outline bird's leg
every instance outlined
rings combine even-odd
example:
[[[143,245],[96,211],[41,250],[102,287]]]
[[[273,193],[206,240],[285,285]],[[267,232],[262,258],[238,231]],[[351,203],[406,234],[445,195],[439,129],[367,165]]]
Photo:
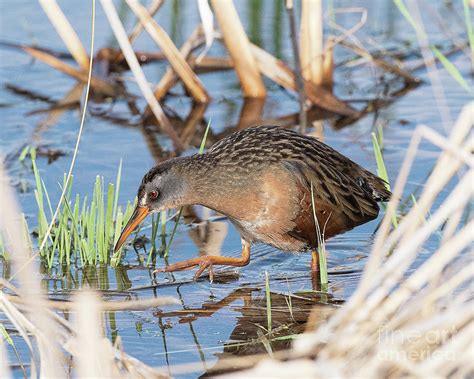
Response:
[[[209,269],[209,273],[210,281],[213,282],[213,265],[221,265],[236,266],[240,267],[248,264],[250,260],[250,243],[242,239],[242,250],[241,257],[237,258],[217,256],[205,256],[191,259],[176,263],[163,268],[157,269],[152,273],[154,274],[160,272],[171,272],[189,269],[195,266],[200,266],[194,277],[195,281],[202,274],[205,269]]]
[[[312,256],[311,265],[311,272],[313,276],[319,275],[319,253],[317,249],[313,248],[311,252]]]

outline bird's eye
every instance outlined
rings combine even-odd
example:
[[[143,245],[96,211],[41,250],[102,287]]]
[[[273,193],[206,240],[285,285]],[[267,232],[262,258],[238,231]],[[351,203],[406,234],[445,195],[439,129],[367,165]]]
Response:
[[[158,192],[154,190],[152,191],[150,191],[148,195],[150,200],[155,200],[158,196]]]

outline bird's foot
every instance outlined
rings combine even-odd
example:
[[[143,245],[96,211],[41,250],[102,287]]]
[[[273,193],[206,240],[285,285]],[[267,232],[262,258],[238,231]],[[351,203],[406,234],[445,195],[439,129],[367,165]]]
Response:
[[[196,272],[193,278],[194,281],[198,281],[197,280],[206,269],[208,269],[209,276],[209,280],[212,284],[214,278],[213,263],[211,259],[205,259],[211,257],[204,257],[200,263],[199,268]]]
[[[162,268],[156,269],[152,272],[153,277],[156,277],[156,274],[163,272],[171,272],[184,270],[193,268],[193,267],[197,266],[199,267],[196,273],[193,278],[193,281],[196,281],[207,268],[209,272],[209,278],[210,282],[213,282],[214,276],[213,266],[213,262],[212,257],[208,256],[203,257],[197,258],[187,261],[179,262]]]

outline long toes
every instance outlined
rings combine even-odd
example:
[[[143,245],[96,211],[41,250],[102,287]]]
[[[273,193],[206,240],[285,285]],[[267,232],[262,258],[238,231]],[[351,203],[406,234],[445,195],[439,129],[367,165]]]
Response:
[[[206,268],[206,266],[204,265],[200,266],[199,268],[196,272],[193,278],[193,281],[197,281]]]
[[[195,274],[193,278],[194,282],[195,280],[196,282],[201,275],[206,269],[209,269],[209,279],[211,283],[213,280],[213,275],[212,264],[206,262],[201,264],[200,264],[199,268]]]
[[[214,272],[213,267],[211,264],[208,268],[209,276],[209,280],[212,284],[214,280]]]

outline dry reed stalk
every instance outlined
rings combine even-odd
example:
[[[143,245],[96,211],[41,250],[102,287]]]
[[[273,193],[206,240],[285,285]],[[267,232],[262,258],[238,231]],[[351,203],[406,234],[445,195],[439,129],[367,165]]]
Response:
[[[67,64],[50,54],[28,46],[25,46],[21,48],[33,57],[64,73],[83,83],[87,83],[88,79],[88,74]],[[119,90],[111,84],[103,80],[92,77],[91,82],[91,87],[95,90],[107,96],[115,97],[120,94]]]
[[[304,81],[302,74],[299,49],[297,39],[296,25],[293,4],[293,0],[286,0],[286,7],[289,19],[290,29],[290,33],[292,45],[294,60],[294,70],[293,72],[295,80],[298,95],[299,105],[299,129],[300,133],[305,133],[306,129],[307,122],[306,107],[305,92]]]
[[[278,84],[291,91],[296,91],[296,82],[294,74],[290,68],[283,62],[274,57],[264,50],[255,45],[251,44],[251,51],[254,56],[260,71],[266,76]],[[337,114],[345,116],[356,116],[358,112],[342,101],[338,99],[330,92],[323,87],[315,85],[309,81],[305,81],[305,93],[308,100],[320,107],[331,111]]]
[[[323,15],[322,0],[302,0],[301,17],[300,48],[301,70],[303,78],[317,85],[322,85],[324,81],[323,56]]]
[[[37,352],[30,348],[32,365],[32,375],[37,366],[43,368],[42,374],[47,377],[63,376],[65,370],[61,367],[60,348],[56,341],[58,332],[52,327],[50,316],[40,304],[43,297],[41,289],[39,273],[28,263],[31,253],[28,249],[28,244],[25,238],[24,228],[16,202],[14,193],[2,162],[0,162],[0,207],[2,211],[2,216],[0,220],[0,231],[6,239],[11,255],[14,259],[14,267],[20,268],[18,278],[21,289],[21,294],[30,304],[29,314],[31,327],[21,333],[25,337],[34,330],[36,334]],[[0,308],[8,317],[14,309],[6,309],[0,299]],[[5,295],[0,291],[1,298],[5,300]],[[15,325],[16,319],[10,319]]]
[[[393,64],[382,59],[374,56],[366,50],[358,46],[353,44],[346,41],[343,41],[339,44],[351,50],[358,55],[370,62],[380,67],[385,70],[401,77],[406,81],[410,83],[420,83],[421,81],[419,78],[415,77],[410,73],[397,65]]]
[[[199,127],[203,120],[208,106],[207,104],[195,104],[192,108],[186,119],[180,135],[183,141],[190,145],[192,144],[192,140],[200,130]],[[201,135],[198,136],[199,140],[197,141],[201,141],[202,137]]]
[[[194,67],[195,71],[201,72],[201,71],[205,72],[210,71],[225,70],[229,70],[234,69],[234,65],[232,60],[226,57],[206,57],[198,58],[191,55],[188,60],[191,67]]]
[[[110,311],[110,312],[130,310],[136,311],[174,304],[180,304],[177,300],[171,297],[161,297],[157,298],[125,301],[103,301],[99,302],[98,309],[103,312]],[[74,306],[74,302],[67,301],[41,300],[41,305],[50,309],[62,310],[63,311],[71,310]],[[27,305],[28,301],[19,296],[14,296],[6,295],[7,298],[11,303],[21,305]]]
[[[177,82],[178,78],[177,74],[172,68],[168,68],[158,84],[156,86],[154,90],[154,94],[159,102]],[[196,47],[204,42],[203,38],[204,38],[202,26],[200,24],[185,42],[181,48],[179,52],[181,57],[187,61],[192,52]],[[189,63],[190,69],[193,69],[194,63]],[[206,103],[205,101],[200,103]]]
[[[323,75],[322,86],[332,93],[333,91],[334,67],[334,38],[329,36],[326,46],[323,57]]]
[[[76,374],[80,377],[104,377],[104,373],[108,373],[107,378],[112,373],[114,377],[135,378],[139,377],[148,378],[169,378],[166,374],[148,366],[124,352],[119,346],[113,346],[108,339],[99,337],[103,334],[97,324],[100,314],[96,297],[91,293],[78,297],[78,301],[73,301],[73,306],[76,310],[78,325],[74,324],[45,307],[43,309],[50,318],[50,326],[56,333],[45,338],[44,332],[34,324],[35,315],[31,313],[32,303],[26,303],[18,307],[9,301],[2,291],[0,294],[0,309],[14,326],[27,345],[29,354],[33,357],[37,350],[45,358],[38,367],[32,360],[31,377],[51,377],[47,374],[51,372],[49,351],[50,347],[57,345],[61,347],[61,355],[54,357],[57,363],[62,369],[60,377],[68,377]],[[65,371],[72,361],[78,372]],[[33,347],[38,344],[38,349]],[[4,363],[8,365],[8,360]],[[79,365],[75,364],[76,360]]]
[[[0,371],[5,379],[9,379],[12,378],[12,374],[10,368],[8,364],[8,360],[6,348],[7,344],[6,342],[2,342],[0,345]]]
[[[99,315],[99,302],[96,296],[89,292],[80,292],[77,296],[74,302],[74,306],[77,316],[76,325],[76,329],[82,331],[77,337],[77,346],[81,346],[76,355],[77,362],[76,366],[78,376],[83,378],[102,377],[119,377],[119,371],[114,364],[114,357],[107,343],[103,344],[103,333],[101,329],[101,321]]]
[[[128,64],[137,81],[137,83],[145,98],[149,106],[156,118],[164,133],[166,133],[172,141],[177,151],[180,152],[186,148],[177,135],[159,103],[154,96],[139,63],[127,36],[124,28],[121,22],[114,5],[110,0],[101,0],[100,2],[104,10],[121,49]]]
[[[234,63],[235,70],[239,78],[244,95],[244,97],[250,97],[261,98],[266,97],[266,90],[257,65],[251,50],[248,38],[242,25],[234,4],[232,0],[211,0],[214,12],[222,32],[226,47]]]
[[[263,112],[265,103],[265,99],[259,98],[245,98],[240,112],[239,119],[237,126],[237,129],[242,129],[251,126],[262,125],[261,121],[263,116]]]
[[[391,233],[379,233],[358,290],[345,305],[338,310],[328,322],[315,331],[303,335],[289,353],[303,367],[312,368],[311,377],[329,376],[348,377],[466,377],[473,373],[472,355],[470,351],[474,337],[474,308],[471,288],[474,281],[474,270],[472,266],[473,218],[464,223],[456,216],[458,211],[468,209],[474,196],[474,161],[471,152],[474,147],[474,141],[469,135],[474,124],[474,102],[470,102],[463,110],[448,140],[420,128],[415,134],[395,188],[404,185],[420,139],[425,136],[443,146],[443,150],[418,202]],[[414,270],[410,269],[418,256],[420,249],[427,240],[438,234],[442,225],[453,217],[456,221],[456,232],[448,235],[430,255]],[[277,377],[300,374],[291,364],[270,362],[251,371],[238,375],[263,375]],[[433,209],[434,202],[439,193],[447,191],[446,184],[458,176],[459,180],[438,208]],[[390,218],[388,213],[385,218],[390,224]],[[306,358],[315,356],[314,360]]]
[[[41,6],[69,51],[82,70],[87,71],[89,66],[89,57],[85,49],[75,31],[67,18],[55,0],[38,0]]]
[[[145,8],[135,0],[126,0],[127,3],[132,10],[140,20],[146,30],[154,41],[162,50],[174,70],[183,82],[184,85],[190,94],[196,102],[204,103],[209,102],[210,98],[201,81],[193,71],[179,51],[176,47],[171,39],[168,35],[156,22],[149,14]]]
[[[133,43],[138,36],[140,35],[143,30],[143,26],[142,22],[138,21],[130,34],[129,34],[128,38],[131,44],[132,43]],[[147,10],[147,13],[152,17],[156,14],[163,4],[165,0],[153,0],[151,4],[149,6]]]

